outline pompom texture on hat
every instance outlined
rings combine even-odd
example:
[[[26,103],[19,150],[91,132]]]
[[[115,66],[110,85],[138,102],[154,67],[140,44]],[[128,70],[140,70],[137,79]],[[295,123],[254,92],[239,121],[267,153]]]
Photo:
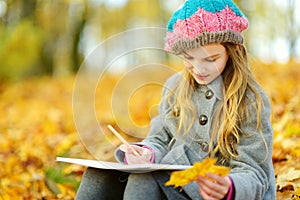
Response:
[[[213,43],[231,42],[237,44],[243,44],[243,38],[241,33],[248,28],[248,21],[246,18],[236,5],[230,0],[188,0],[176,11],[175,11],[171,19],[169,20],[166,38],[165,51],[177,54],[181,53],[182,51]]]

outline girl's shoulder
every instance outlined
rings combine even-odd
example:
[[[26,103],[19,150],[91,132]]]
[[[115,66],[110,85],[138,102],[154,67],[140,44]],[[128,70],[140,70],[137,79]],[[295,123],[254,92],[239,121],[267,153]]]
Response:
[[[261,96],[267,96],[267,94],[261,85],[256,82],[254,83],[252,83],[251,86],[248,86],[246,92],[246,96],[249,98],[255,98],[255,93]]]
[[[167,79],[165,85],[177,85],[182,78],[183,80],[182,72],[178,72],[176,73],[175,73],[170,77]]]
[[[255,83],[251,85],[251,87],[248,86],[246,92],[246,99],[250,102],[256,102],[257,100],[257,95],[259,96],[260,100],[263,104],[265,106],[270,107],[270,102],[269,97],[265,90],[257,83]]]
[[[181,72],[177,72],[167,79],[164,85],[164,88],[170,90],[172,90],[176,88],[176,85],[177,87],[179,83],[183,78],[182,74]]]

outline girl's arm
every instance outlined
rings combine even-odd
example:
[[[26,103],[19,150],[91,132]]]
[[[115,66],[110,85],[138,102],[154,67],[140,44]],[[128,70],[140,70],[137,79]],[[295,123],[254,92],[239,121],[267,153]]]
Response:
[[[215,174],[207,173],[206,176],[211,179],[209,180],[202,176],[198,177],[197,183],[199,184],[199,192],[200,194],[204,200],[215,200],[219,199],[230,200],[234,199],[234,187],[232,181],[229,176],[223,177]],[[210,181],[213,180],[215,181]]]
[[[230,160],[230,165],[232,168],[229,177],[223,177],[212,174],[208,174],[206,175],[215,181],[206,180],[204,177],[199,177],[198,183],[200,186],[199,192],[203,199],[225,199],[229,200],[234,199],[241,199],[245,200],[250,199],[275,199],[275,185],[274,174],[271,157],[272,153],[273,133],[270,121],[270,107],[267,96],[262,92],[262,98],[264,106],[262,110],[262,115],[261,115],[263,139],[260,134],[256,129],[256,114],[255,110],[250,110],[250,120],[242,126],[241,131],[248,135],[241,135],[240,143],[237,149],[239,154],[239,158]],[[248,107],[251,107],[250,103]]]
[[[261,97],[263,105],[261,116],[263,140],[260,134],[256,129],[256,113],[254,109],[250,110],[249,121],[242,126],[242,132],[248,135],[241,135],[240,143],[237,149],[240,156],[236,159],[233,159],[229,162],[232,169],[229,175],[234,184],[235,194],[235,199],[275,199],[275,180],[274,171],[272,163],[273,132],[270,120],[270,104],[267,95],[263,92],[261,92]],[[248,98],[254,100],[249,102],[255,101],[254,95],[248,95]]]

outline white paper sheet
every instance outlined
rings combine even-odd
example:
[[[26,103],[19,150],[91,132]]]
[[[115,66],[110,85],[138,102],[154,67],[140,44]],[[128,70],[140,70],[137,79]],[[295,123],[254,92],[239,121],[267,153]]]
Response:
[[[125,165],[121,163],[114,162],[110,162],[94,160],[81,159],[73,158],[58,157],[57,156],[56,161],[69,163],[82,165],[85,166],[102,169],[109,169],[127,172],[134,173],[148,172],[158,170],[182,170],[187,169],[193,167],[191,166],[183,165],[179,165],[159,164],[141,164]]]

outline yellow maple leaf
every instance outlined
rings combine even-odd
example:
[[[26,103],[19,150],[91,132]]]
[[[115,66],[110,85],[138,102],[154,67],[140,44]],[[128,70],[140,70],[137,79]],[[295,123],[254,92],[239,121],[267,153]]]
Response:
[[[295,190],[294,194],[292,196],[291,200],[300,200],[300,187],[297,187]]]
[[[204,176],[205,178],[206,173],[219,174],[217,175],[226,176],[230,171],[230,169],[224,166],[219,166],[215,165],[215,164],[217,160],[215,159],[207,158],[200,162],[195,162],[192,168],[180,171],[175,171],[171,173],[170,180],[165,183],[166,186],[169,186],[174,185],[174,187],[177,187],[186,185],[193,181],[196,181],[199,176]]]

